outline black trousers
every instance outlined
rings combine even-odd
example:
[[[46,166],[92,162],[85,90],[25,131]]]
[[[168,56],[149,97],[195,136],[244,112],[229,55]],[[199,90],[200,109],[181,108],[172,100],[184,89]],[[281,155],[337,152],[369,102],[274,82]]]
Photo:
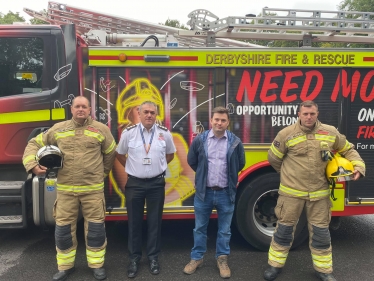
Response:
[[[157,259],[161,248],[161,229],[163,208],[165,197],[165,178],[163,177],[150,180],[142,180],[129,177],[125,189],[126,205],[128,216],[128,248],[130,256],[130,260],[140,260],[142,253],[142,225],[144,214],[144,207],[146,203],[147,215],[147,256],[149,260]]]

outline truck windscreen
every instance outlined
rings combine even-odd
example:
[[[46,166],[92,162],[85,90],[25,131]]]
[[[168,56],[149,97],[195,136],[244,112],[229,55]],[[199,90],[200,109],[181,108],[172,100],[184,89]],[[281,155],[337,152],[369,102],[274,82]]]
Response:
[[[42,89],[43,53],[43,40],[40,38],[24,38],[2,37],[0,40],[0,97],[29,93],[40,92]]]

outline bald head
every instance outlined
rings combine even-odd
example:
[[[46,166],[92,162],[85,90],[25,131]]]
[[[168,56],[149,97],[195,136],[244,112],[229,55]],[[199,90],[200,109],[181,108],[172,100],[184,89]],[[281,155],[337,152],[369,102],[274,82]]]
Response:
[[[78,96],[73,99],[71,107],[71,112],[74,120],[80,124],[84,124],[85,120],[89,117],[91,110],[90,103],[88,99],[86,97],[82,96]]]
[[[81,100],[82,99],[87,101],[88,107],[90,107],[90,101],[84,96],[79,96],[75,97],[72,101],[72,105],[73,107],[76,100]]]

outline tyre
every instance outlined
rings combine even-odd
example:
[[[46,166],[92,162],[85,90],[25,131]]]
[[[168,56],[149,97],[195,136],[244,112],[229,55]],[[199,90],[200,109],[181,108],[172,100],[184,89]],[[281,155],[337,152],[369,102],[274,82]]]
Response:
[[[275,229],[277,220],[274,211],[278,197],[278,189],[280,182],[279,174],[273,173],[267,173],[257,177],[244,186],[242,191],[240,192],[236,207],[236,217],[235,217],[237,228],[246,241],[254,247],[262,251],[268,251],[273,233]],[[308,238],[308,230],[305,212],[303,212],[298,222],[294,236],[294,240],[292,248],[296,248]]]

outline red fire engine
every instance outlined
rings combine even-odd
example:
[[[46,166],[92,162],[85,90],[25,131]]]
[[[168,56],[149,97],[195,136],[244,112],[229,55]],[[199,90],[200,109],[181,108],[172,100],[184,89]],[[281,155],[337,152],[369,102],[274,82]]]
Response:
[[[178,151],[174,160],[168,165],[164,219],[193,219],[194,174],[186,162],[186,153],[194,137],[209,127],[210,114],[213,107],[221,105],[230,109],[230,129],[241,138],[245,146],[247,163],[240,175],[234,221],[243,237],[252,245],[266,251],[277,221],[274,211],[278,195],[279,177],[267,161],[267,151],[278,131],[297,121],[297,104],[306,99],[315,100],[319,105],[321,121],[335,126],[354,144],[366,163],[367,175],[365,179],[345,185],[337,183],[333,211],[335,217],[374,213],[374,106],[374,60],[373,49],[324,49],[308,47],[315,41],[374,43],[373,30],[366,28],[374,23],[368,13],[264,9],[262,19],[251,16],[220,18],[205,10],[197,10],[189,14],[191,30],[185,30],[107,15],[50,1],[46,15],[24,8],[28,14],[51,23],[51,25],[0,25],[0,180],[0,228],[25,228],[30,216],[37,225],[46,226],[55,224],[51,212],[55,196],[52,188],[39,188],[38,179],[25,173],[21,158],[28,140],[60,121],[71,118],[70,105],[74,96],[83,95],[91,100],[93,117],[110,127],[115,138],[119,140],[123,128],[137,121],[132,113],[143,100],[154,100],[160,109],[159,121],[170,129]],[[122,183],[126,175],[117,162],[106,181],[107,220],[126,220],[125,196]],[[295,40],[303,43],[303,48],[265,48],[234,39]],[[308,236],[306,220],[302,217],[298,223],[294,246],[299,245]],[[268,12],[286,12],[286,16],[271,16]]]

